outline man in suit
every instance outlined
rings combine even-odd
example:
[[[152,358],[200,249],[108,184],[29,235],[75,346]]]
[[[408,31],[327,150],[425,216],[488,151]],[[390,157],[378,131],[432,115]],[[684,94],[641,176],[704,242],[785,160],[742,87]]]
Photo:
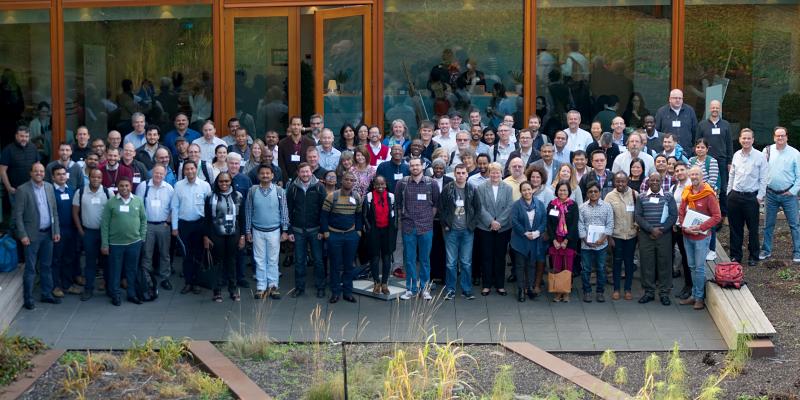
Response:
[[[537,165],[543,168],[547,173],[547,180],[546,184],[547,186],[551,185],[554,176],[557,172],[561,165],[559,161],[554,159],[554,154],[555,150],[553,145],[549,143],[543,145],[540,151],[541,158],[530,165]]]
[[[51,266],[53,249],[53,242],[60,242],[60,233],[57,209],[53,186],[44,181],[45,169],[41,163],[37,162],[32,165],[30,172],[31,179],[17,188],[14,208],[15,226],[16,235],[24,247],[25,254],[24,291],[24,307],[32,311],[35,307],[33,300],[33,288],[37,266],[40,272],[41,290],[41,301],[46,303],[59,304],[60,300],[52,295],[53,285]]]

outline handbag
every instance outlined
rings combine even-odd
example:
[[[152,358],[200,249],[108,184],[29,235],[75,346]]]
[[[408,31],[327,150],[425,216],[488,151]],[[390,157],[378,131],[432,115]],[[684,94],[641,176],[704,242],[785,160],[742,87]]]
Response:
[[[566,269],[558,273],[548,272],[548,292],[558,294],[567,294],[571,292],[572,284],[572,272]]]
[[[0,239],[0,273],[11,272],[17,268],[18,262],[17,247],[15,239],[9,234],[4,234]]]
[[[211,251],[210,249],[205,249],[205,258],[204,256],[199,269],[197,272],[197,284],[202,287],[208,289],[214,289],[215,285],[215,280],[216,274],[213,267],[214,263]]]

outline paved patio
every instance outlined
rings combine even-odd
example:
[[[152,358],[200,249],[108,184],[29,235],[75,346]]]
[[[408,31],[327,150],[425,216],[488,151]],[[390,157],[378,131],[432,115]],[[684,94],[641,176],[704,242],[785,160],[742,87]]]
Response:
[[[68,295],[60,305],[38,304],[34,311],[21,310],[10,327],[10,331],[40,337],[51,346],[70,349],[85,348],[93,349],[126,348],[134,339],[143,340],[150,336],[190,337],[197,340],[223,341],[233,332],[262,332],[279,341],[311,341],[318,335],[336,340],[365,341],[423,341],[433,327],[439,341],[458,339],[468,343],[483,343],[505,341],[527,341],[547,351],[641,351],[670,350],[676,341],[683,350],[723,350],[727,348],[708,312],[676,304],[666,307],[657,302],[641,305],[634,301],[581,302],[574,288],[571,303],[552,303],[547,296],[519,303],[513,295],[502,297],[495,294],[470,301],[458,297],[453,301],[436,300],[385,301],[358,295],[357,305],[341,301],[332,305],[309,294],[297,299],[289,297],[284,288],[282,300],[255,301],[248,290],[242,290],[242,303],[234,303],[226,298],[223,304],[212,303],[208,289],[200,295],[180,295],[177,290],[160,292],[158,301],[139,305],[124,302],[121,307],[114,307],[101,292],[88,302],[80,302],[77,296]],[[311,317],[318,305],[320,316],[314,324]],[[640,296],[638,279],[634,280],[634,296]],[[292,282],[286,268],[282,282]],[[173,284],[178,290],[180,279],[173,275]],[[680,288],[683,282],[678,278],[673,286]]]

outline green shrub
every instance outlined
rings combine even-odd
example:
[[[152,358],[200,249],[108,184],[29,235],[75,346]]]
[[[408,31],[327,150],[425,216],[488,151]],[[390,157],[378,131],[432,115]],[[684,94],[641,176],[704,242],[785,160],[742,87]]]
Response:
[[[15,380],[20,373],[26,371],[32,367],[31,361],[32,357],[46,349],[46,345],[41,340],[17,335],[10,336],[5,332],[0,332],[0,387],[8,385]]]

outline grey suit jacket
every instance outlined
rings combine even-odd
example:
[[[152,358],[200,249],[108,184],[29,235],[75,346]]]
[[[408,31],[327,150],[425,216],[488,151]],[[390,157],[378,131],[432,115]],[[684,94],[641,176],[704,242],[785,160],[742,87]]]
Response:
[[[545,169],[547,173],[547,185],[553,182],[554,175],[557,173],[561,165],[560,161],[554,159],[552,162],[552,167],[548,168],[546,167],[543,160],[539,159],[530,165],[536,165],[541,167]]]
[[[39,220],[40,216],[33,187],[33,183],[30,180],[17,188],[13,212],[15,220],[15,229],[18,240],[26,237],[33,238],[39,229]],[[60,235],[59,220],[57,212],[57,205],[52,184],[44,181],[44,187],[50,212],[52,228],[52,235]]]
[[[477,188],[477,195],[480,201],[481,209],[476,228],[489,232],[491,221],[496,220],[501,224],[500,233],[511,229],[511,222],[510,217],[513,204],[513,191],[510,185],[501,181],[498,190],[497,200],[495,202],[491,181],[487,181]]]

